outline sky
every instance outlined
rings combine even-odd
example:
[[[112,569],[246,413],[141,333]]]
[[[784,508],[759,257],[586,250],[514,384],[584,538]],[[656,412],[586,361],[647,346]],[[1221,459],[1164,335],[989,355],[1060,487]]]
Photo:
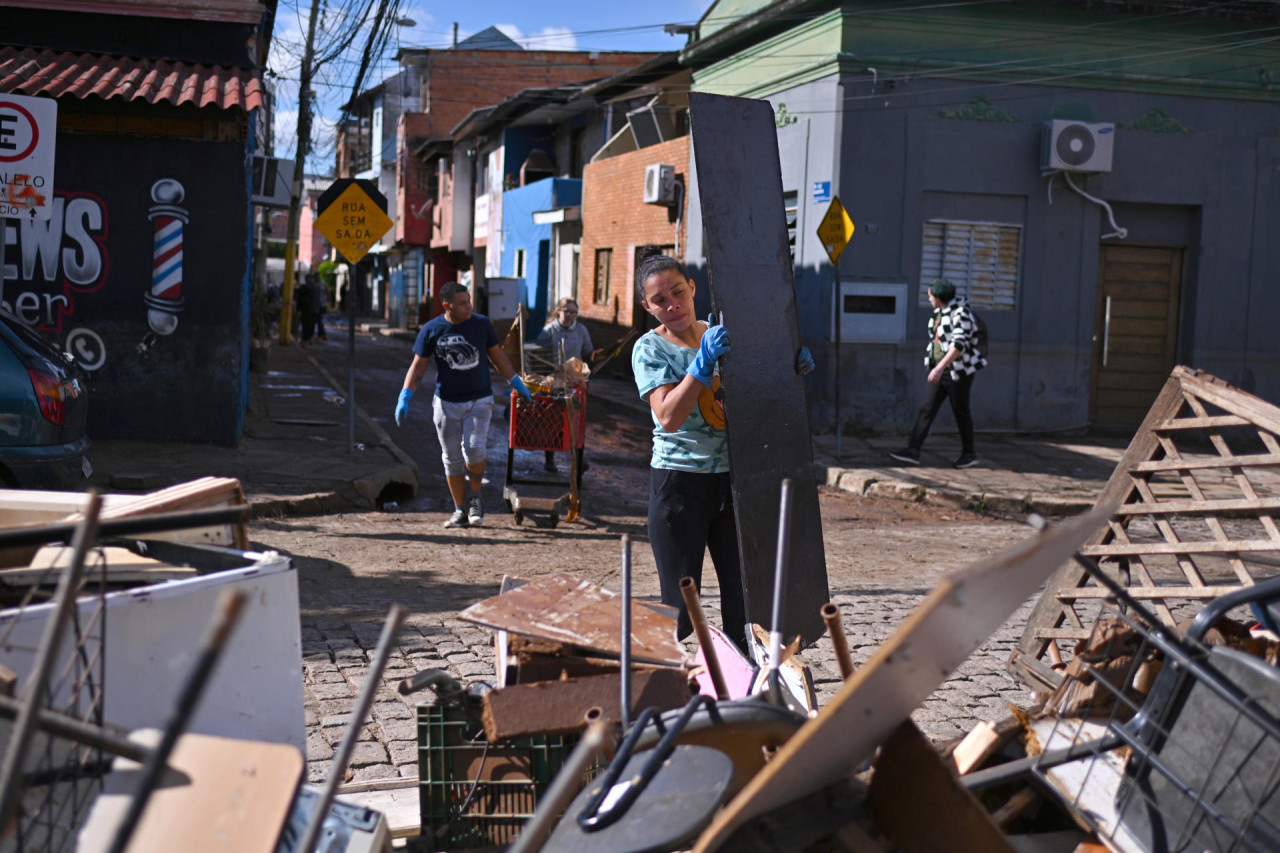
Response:
[[[633,3],[620,0],[543,0],[539,2],[498,0],[444,4],[427,0],[401,0],[401,21],[381,63],[368,74],[365,90],[396,72],[395,54],[398,48],[447,48],[452,44],[453,26],[457,22],[459,41],[493,25],[530,50],[609,50],[658,52],[678,49],[685,44],[685,36],[665,34],[663,28],[668,23],[695,24],[709,8],[713,0],[642,0]],[[267,75],[277,94],[273,128],[276,157],[293,158],[296,144],[297,90],[310,1],[306,0],[280,0]],[[307,173],[329,174],[333,165],[333,126],[350,94],[363,36],[344,58],[318,70],[313,88],[318,105],[316,126],[312,136],[314,151],[308,159]],[[326,8],[339,6],[339,0],[325,0]],[[321,31],[316,44],[325,39]]]

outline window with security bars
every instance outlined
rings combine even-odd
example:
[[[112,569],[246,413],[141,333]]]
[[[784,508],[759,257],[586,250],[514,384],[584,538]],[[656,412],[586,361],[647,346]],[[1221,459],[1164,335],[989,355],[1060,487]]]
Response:
[[[612,258],[612,248],[601,248],[595,250],[595,278],[593,302],[599,305],[608,304],[610,296],[610,285]]]
[[[924,225],[920,281],[920,304],[927,305],[929,285],[937,278],[946,278],[956,285],[958,293],[967,297],[973,308],[1001,311],[1015,311],[1020,255],[1022,226],[1013,224],[943,220],[927,220]]]

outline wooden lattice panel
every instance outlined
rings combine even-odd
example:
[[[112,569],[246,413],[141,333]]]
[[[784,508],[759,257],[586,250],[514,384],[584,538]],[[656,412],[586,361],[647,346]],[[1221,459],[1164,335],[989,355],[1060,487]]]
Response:
[[[1170,626],[1188,617],[1213,599],[1273,575],[1280,569],[1280,531],[1274,518],[1280,513],[1280,409],[1205,373],[1176,366],[1099,497],[1099,503],[1121,502],[1103,529],[1089,540],[1081,552],[1094,558],[1136,598],[1144,601]],[[1045,588],[1009,661],[1010,672],[1037,691],[1052,690],[1061,678],[1051,664],[1070,656],[1074,643],[1088,637],[1106,592],[1073,562],[1060,569]]]

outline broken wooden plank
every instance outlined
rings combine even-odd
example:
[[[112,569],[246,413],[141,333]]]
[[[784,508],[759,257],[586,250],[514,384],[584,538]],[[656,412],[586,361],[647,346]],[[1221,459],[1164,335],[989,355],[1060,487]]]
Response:
[[[496,629],[561,643],[588,651],[613,655],[621,654],[621,601],[615,594],[589,582],[562,573],[534,581],[511,591],[473,604],[458,615],[460,619]],[[686,656],[676,637],[676,621],[644,602],[632,602],[632,659],[637,662],[674,666],[682,666]]]
[[[15,695],[17,680],[17,675],[10,669],[2,664],[0,664],[0,695],[11,697]]]
[[[880,830],[896,842],[896,849],[906,853],[931,853],[942,850],[958,853],[993,853],[1014,850],[1003,833],[973,794],[958,783],[953,771],[941,758],[915,724],[908,720],[900,724],[885,742],[877,758],[867,800]],[[927,819],[922,819],[922,809],[927,809]]]
[[[148,584],[195,576],[199,573],[195,568],[174,566],[118,546],[101,546],[90,551],[86,559],[86,576],[96,581],[101,580],[113,584]],[[62,570],[71,560],[71,549],[63,546],[45,546],[37,551],[28,567],[0,569],[0,582],[12,586],[55,585]]]
[[[491,742],[539,734],[561,734],[582,731],[586,726],[585,713],[596,706],[604,713],[601,719],[612,725],[622,722],[620,695],[621,675],[616,673],[516,685],[490,691],[483,696],[483,719],[486,737]],[[686,675],[682,671],[673,669],[649,669],[632,672],[632,720],[644,709],[652,706],[664,711],[682,707],[692,695]]]
[[[830,599],[804,378],[796,374],[794,360],[801,347],[773,105],[767,101],[691,92],[689,96],[692,141],[704,233],[708,282],[715,305],[732,337],[732,349],[720,362],[733,493],[749,622],[771,625],[781,481],[792,480],[790,555],[780,630],[788,637],[800,634],[810,644],[825,633],[819,608]]]
[[[246,504],[239,479],[208,476],[155,491],[128,501],[108,506],[102,513],[102,520],[114,519],[205,508],[239,506]],[[148,538],[219,545],[245,550],[248,546],[247,526],[242,523],[157,534]]]
[[[179,739],[169,760],[168,782],[155,789],[126,849],[130,852],[181,849],[190,853],[275,853],[306,763],[300,750],[290,745],[186,733]],[[110,848],[117,825],[129,808],[140,765],[126,759],[117,759],[79,836],[81,853],[102,853]],[[143,729],[149,740],[158,741],[159,732]]]
[[[736,828],[752,818],[844,779],[931,693],[1059,567],[1109,516],[1114,506],[1107,504],[962,570],[944,577],[866,664],[855,672],[821,711],[781,748],[776,756],[728,805],[698,841],[697,853],[717,850]]]

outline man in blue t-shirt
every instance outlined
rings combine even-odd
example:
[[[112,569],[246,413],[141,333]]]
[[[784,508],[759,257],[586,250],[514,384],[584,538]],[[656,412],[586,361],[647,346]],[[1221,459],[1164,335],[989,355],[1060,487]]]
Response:
[[[487,438],[494,400],[490,382],[489,359],[517,393],[531,402],[531,394],[515,372],[500,345],[493,324],[483,315],[474,313],[470,293],[463,285],[451,281],[440,290],[444,314],[423,325],[413,346],[414,358],[406,375],[394,415],[398,426],[407,416],[409,402],[434,355],[437,368],[437,382],[433,404],[433,419],[439,438],[447,483],[455,510],[443,526],[451,528],[483,525],[484,514],[481,500],[481,486],[485,469]],[[466,475],[470,475],[470,497],[466,489]]]

